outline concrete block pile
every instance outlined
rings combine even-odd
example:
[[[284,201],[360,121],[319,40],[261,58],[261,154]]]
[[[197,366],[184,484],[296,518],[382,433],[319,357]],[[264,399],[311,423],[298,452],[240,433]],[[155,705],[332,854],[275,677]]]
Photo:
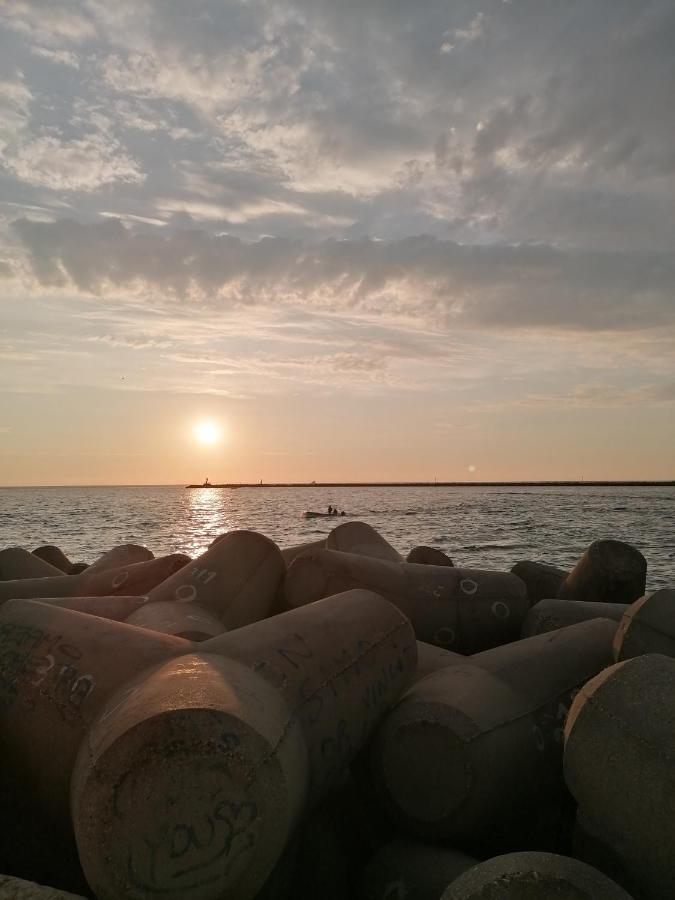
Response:
[[[616,540],[594,541],[569,573],[547,562],[517,561],[509,573],[462,567],[437,548],[416,545],[404,556],[366,523],[346,521],[320,541],[284,549],[250,530],[225,533],[194,561],[180,553],[157,558],[146,548],[129,544],[110,549],[91,564],[73,564],[57,545],[0,550],[0,872],[0,897],[65,897],[129,900],[486,900],[548,898],[579,900],[673,900],[675,893],[675,590],[647,591],[647,563],[637,549]]]

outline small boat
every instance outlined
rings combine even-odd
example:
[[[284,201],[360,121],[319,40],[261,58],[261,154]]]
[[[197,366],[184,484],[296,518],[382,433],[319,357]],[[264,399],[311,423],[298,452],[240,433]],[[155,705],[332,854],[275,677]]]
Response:
[[[302,516],[304,519],[323,518],[338,518],[343,517],[348,515],[343,511],[340,513],[332,513],[313,511],[305,511]]]

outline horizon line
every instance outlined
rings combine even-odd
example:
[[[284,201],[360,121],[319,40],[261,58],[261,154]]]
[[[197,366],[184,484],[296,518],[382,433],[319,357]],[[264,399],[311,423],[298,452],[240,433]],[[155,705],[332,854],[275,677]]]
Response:
[[[613,479],[609,480],[595,479],[570,480],[566,479],[550,479],[546,480],[446,481],[382,481],[270,482],[242,482],[212,483],[205,487],[203,484],[161,483],[33,484],[0,485],[0,489],[45,488],[97,488],[120,487],[180,487],[188,489],[288,488],[328,488],[351,487],[504,487],[547,486],[551,487],[604,486],[646,486],[675,487],[675,479]]]

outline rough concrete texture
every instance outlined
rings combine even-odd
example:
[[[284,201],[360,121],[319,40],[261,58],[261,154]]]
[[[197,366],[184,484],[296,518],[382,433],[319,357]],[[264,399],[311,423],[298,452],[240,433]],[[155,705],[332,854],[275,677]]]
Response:
[[[540,562],[527,560],[516,563],[510,571],[525,583],[530,604],[533,605],[541,600],[557,596],[561,585],[569,573],[567,571],[553,565]]]
[[[616,662],[649,653],[658,653],[675,658],[675,589],[663,589],[646,595],[625,609],[615,637],[614,646],[614,655]]]
[[[555,598],[541,600],[534,605],[528,613],[523,623],[520,635],[524,638],[553,631],[566,626],[594,618],[604,618],[619,622],[624,613],[628,608],[628,604],[604,603],[598,603],[583,601],[572,602]]]
[[[154,559],[154,554],[144,546],[132,544],[123,544],[112,548],[103,554],[88,567],[90,571],[94,571],[98,572],[108,569],[116,569],[129,566],[140,562],[144,562]]]
[[[0,580],[5,581],[43,578],[52,576],[59,576],[63,574],[61,570],[21,547],[11,547],[0,551]]]
[[[408,554],[406,558],[406,562],[420,564],[446,566],[454,566],[452,559],[441,550],[431,547],[420,545],[413,548]]]
[[[115,569],[105,569],[92,572],[89,567],[79,575],[59,575],[46,578],[30,578],[8,581],[0,581],[0,603],[10,599],[25,599],[85,596],[144,595],[170,576],[185,566],[190,558],[183,554],[173,554]]]
[[[10,876],[0,875],[0,900],[85,900],[80,896],[65,892]]]
[[[551,803],[558,804],[564,792],[562,772],[562,726],[574,692],[611,661],[611,644],[616,624],[597,619],[477,654],[469,661],[448,666],[414,684],[376,731],[368,753],[372,783],[385,811],[412,834],[439,840],[461,838],[497,843],[506,829]]]
[[[54,545],[43,545],[31,551],[34,555],[48,563],[65,574],[69,574],[73,564],[63,552],[60,548]]]
[[[128,624],[195,641],[203,641],[222,633],[227,629],[222,623],[197,603],[176,601],[160,601],[156,602],[148,602],[130,613],[125,619]]]
[[[184,656],[128,683],[101,713],[80,753],[72,782],[73,819],[82,866],[99,900],[146,897],[171,890],[185,900],[252,899],[273,869],[302,811],[311,808],[342,780],[348,766],[386,710],[411,683],[416,667],[416,645],[410,624],[396,608],[375,594],[355,590],[350,596],[329,598],[321,603],[251,625],[201,644],[199,654]]]
[[[529,608],[524,585],[520,579],[508,573],[394,562],[328,550],[319,550],[297,557],[289,567],[284,584],[284,599],[288,608],[298,607],[326,596],[356,588],[362,588],[376,592],[396,605],[411,620],[418,639],[456,652],[473,653],[517,639],[525,616]]]
[[[572,858],[546,853],[520,852],[496,857],[478,864],[454,880],[441,896],[441,900],[631,900],[629,894],[599,871],[584,863]]]
[[[369,525],[359,521],[351,521],[339,525],[330,532],[326,539],[325,544],[326,549],[361,555],[373,558],[401,562],[403,557],[387,542],[385,538]]]
[[[207,551],[182,570],[166,580],[148,595],[151,603],[179,601],[188,604],[194,602],[220,621],[227,629],[235,629],[259,620],[270,614],[286,568],[282,555],[275,543],[262,535],[251,531],[232,531],[215,541]]]
[[[372,858],[365,871],[363,881],[363,900],[436,900],[440,897],[447,885],[468,869],[476,865],[477,860],[457,850],[402,838],[390,842],[381,848]]]
[[[567,600],[631,604],[645,594],[647,564],[645,558],[638,550],[626,543],[614,540],[602,540],[593,542],[579,560],[560,587],[557,597]]]
[[[675,660],[659,654],[648,654],[615,664],[587,683],[577,696],[570,711],[565,728],[564,772],[567,783],[578,804],[586,827],[619,858],[638,889],[634,892],[650,900],[671,900],[675,895],[675,832],[672,827],[675,811]]]

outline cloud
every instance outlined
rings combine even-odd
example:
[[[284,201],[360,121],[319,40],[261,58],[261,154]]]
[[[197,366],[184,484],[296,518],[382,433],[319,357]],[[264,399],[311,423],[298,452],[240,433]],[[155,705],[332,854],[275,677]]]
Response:
[[[578,385],[569,391],[546,394],[540,393],[531,393],[521,401],[519,405],[576,408],[617,407],[632,405],[675,403],[675,381],[644,385],[637,387],[623,387],[615,385],[598,384],[594,385]]]
[[[67,66],[74,69],[79,69],[80,65],[76,54],[71,51],[65,50],[52,50],[46,47],[32,46],[29,51],[34,55],[46,59],[51,62]]]
[[[43,44],[56,44],[61,41],[77,44],[94,37],[96,32],[94,24],[86,14],[75,9],[60,8],[50,0],[31,0],[27,3],[22,0],[13,0],[12,4],[7,4],[4,8],[0,7],[0,21],[12,31]]]
[[[74,289],[104,297],[121,291],[171,299],[174,305],[192,298],[229,308],[241,305],[282,305],[386,316],[422,316],[447,328],[485,328],[555,329],[589,331],[670,328],[675,324],[675,262],[671,253],[619,253],[566,250],[545,245],[465,245],[424,236],[388,242],[367,239],[306,244],[273,237],[247,243],[231,235],[214,236],[202,231],[136,232],[114,219],[86,226],[69,220],[48,223],[19,219],[11,228],[26,254],[31,273],[41,286]]]
[[[95,134],[77,140],[67,141],[57,137],[47,136],[20,143],[5,159],[4,167],[25,183],[58,191],[92,191],[115,182],[140,183],[146,177],[139,169],[137,161],[126,154],[118,143],[102,135]]]

